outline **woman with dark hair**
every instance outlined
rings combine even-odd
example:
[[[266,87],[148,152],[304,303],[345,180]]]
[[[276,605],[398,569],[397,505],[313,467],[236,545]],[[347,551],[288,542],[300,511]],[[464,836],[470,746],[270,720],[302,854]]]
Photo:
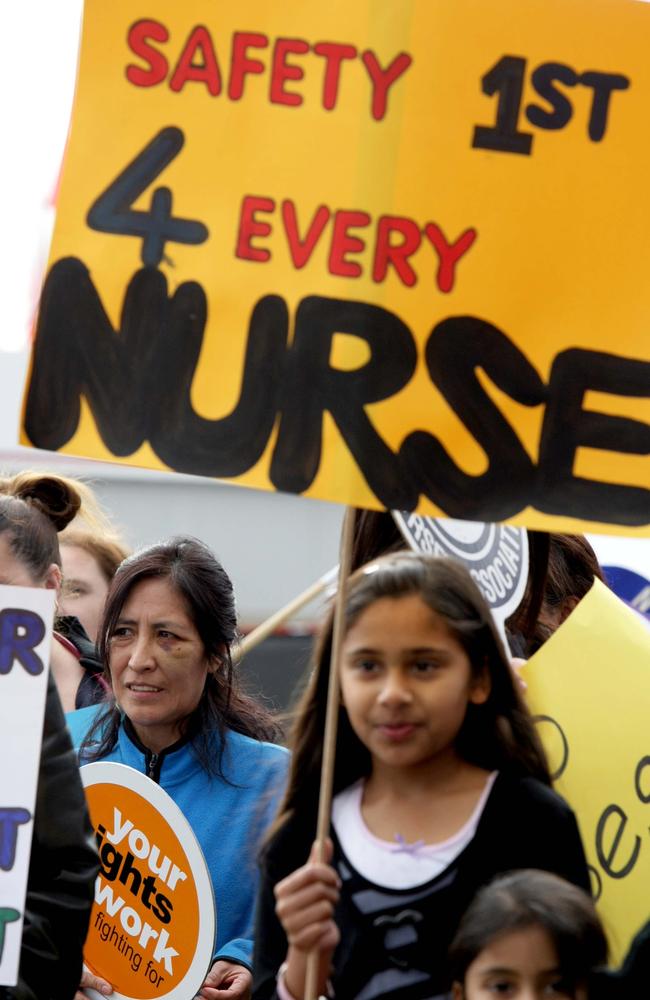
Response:
[[[555,875],[540,870],[522,870],[499,877],[479,892],[465,913],[450,949],[450,962],[454,984],[453,1000],[487,1000],[495,996],[536,1000],[551,996],[568,1000],[591,1000],[607,959],[608,948],[606,936],[591,899],[586,893]],[[633,995],[620,993],[621,998]]]
[[[340,671],[341,691],[332,816],[332,865],[307,862],[315,834],[332,637],[332,618],[328,620],[316,652],[314,670],[298,711],[293,735],[290,779],[278,821],[266,850],[256,933],[255,998],[299,998],[303,994],[307,954],[314,949],[320,953],[318,990],[326,994],[330,978],[336,996],[412,999],[442,995],[451,988],[446,952],[460,917],[480,886],[501,871],[532,866],[557,872],[587,890],[590,879],[575,818],[568,805],[551,789],[547,763],[485,602],[466,569],[457,562],[398,551],[361,568],[349,578]]]
[[[83,710],[70,717],[70,726],[83,763],[98,760],[122,762],[143,772],[168,792],[187,818],[199,842],[211,872],[219,913],[215,958],[201,995],[211,1000],[226,991],[229,998],[248,997],[251,979],[252,923],[256,881],[256,848],[274,813],[286,770],[286,751],[266,741],[276,737],[276,728],[267,712],[240,690],[231,659],[231,648],[236,638],[236,615],[231,581],[210,550],[195,538],[177,538],[137,552],[122,563],[110,586],[98,643],[112,697],[101,710]],[[82,985],[101,989],[104,982],[86,974]]]

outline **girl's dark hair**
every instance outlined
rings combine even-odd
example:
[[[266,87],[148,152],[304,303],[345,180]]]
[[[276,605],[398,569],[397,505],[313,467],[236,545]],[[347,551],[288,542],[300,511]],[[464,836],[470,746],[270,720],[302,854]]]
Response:
[[[413,552],[397,552],[383,557],[355,572],[349,579],[346,606],[346,630],[350,628],[366,608],[379,599],[418,595],[444,623],[465,651],[475,675],[489,672],[491,689],[487,702],[480,705],[470,704],[455,745],[464,759],[486,769],[533,776],[550,785],[548,765],[530,715],[521,698],[487,604],[464,565],[450,559],[430,557]],[[315,809],[320,777],[332,638],[333,612],[329,613],[314,652],[312,674],[297,709],[291,740],[292,756],[289,782],[275,830],[279,829],[294,814]],[[337,749],[334,778],[334,794],[371,772],[371,759],[369,752],[353,731],[345,709],[342,705],[339,709]]]
[[[40,583],[51,564],[61,565],[57,532],[62,530],[77,514],[82,504],[82,491],[78,484],[64,477],[27,472],[11,477],[0,479],[0,534],[7,534],[10,550],[31,575],[35,583]]]
[[[568,987],[573,990],[589,982],[592,974],[606,964],[608,951],[607,939],[591,898],[586,892],[554,874],[532,869],[524,869],[500,876],[479,891],[463,917],[450,948],[449,956],[453,981],[463,985],[469,967],[482,951],[501,935],[535,926],[543,928],[551,939],[557,954],[559,970]]]
[[[165,578],[184,600],[191,619],[201,639],[207,662],[219,666],[219,670],[209,671],[199,705],[183,725],[183,731],[190,739],[197,758],[208,773],[222,776],[221,764],[227,728],[262,741],[278,737],[278,730],[267,710],[242,692],[231,658],[231,647],[237,637],[234,595],[230,578],[209,548],[195,538],[177,537],[140,550],[125,560],[118,569],[109,588],[103,618],[98,635],[98,647],[106,678],[110,685],[110,640],[127,599],[137,584],[152,578]],[[112,697],[95,721],[82,746],[82,754],[87,759],[98,760],[112,750],[117,740],[121,714]]]

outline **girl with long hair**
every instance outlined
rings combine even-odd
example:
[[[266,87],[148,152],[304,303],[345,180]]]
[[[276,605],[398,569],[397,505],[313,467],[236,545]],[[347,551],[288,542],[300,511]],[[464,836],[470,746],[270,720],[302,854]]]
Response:
[[[478,888],[500,871],[533,867],[555,872],[586,889],[590,881],[575,816],[551,787],[547,762],[486,604],[465,568],[452,561],[399,551],[357,570],[349,579],[340,670],[341,693],[329,864],[315,863],[310,853],[315,834],[333,623],[328,621],[316,652],[314,671],[297,713],[289,784],[276,825],[265,850],[256,940],[254,997],[303,998],[307,956],[313,949],[319,953],[319,993],[351,998],[410,1000],[442,996],[452,988],[446,952],[460,918]]]

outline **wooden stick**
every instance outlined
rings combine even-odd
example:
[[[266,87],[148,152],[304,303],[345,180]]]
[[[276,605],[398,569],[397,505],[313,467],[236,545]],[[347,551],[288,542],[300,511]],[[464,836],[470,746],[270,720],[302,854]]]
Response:
[[[294,614],[312,601],[330,586],[336,579],[338,572],[338,566],[330,570],[288,603],[255,628],[243,638],[238,647],[234,647],[232,657],[234,663],[242,659],[245,654],[251,651]]]
[[[322,761],[317,826],[317,858],[321,863],[324,859],[325,843],[329,833],[339,705],[339,666],[341,649],[344,636],[346,590],[350,570],[355,510],[348,506],[344,517],[341,540],[338,585],[334,611],[333,630]],[[308,955],[305,985],[305,1000],[318,1000],[316,991],[320,956],[316,950]]]

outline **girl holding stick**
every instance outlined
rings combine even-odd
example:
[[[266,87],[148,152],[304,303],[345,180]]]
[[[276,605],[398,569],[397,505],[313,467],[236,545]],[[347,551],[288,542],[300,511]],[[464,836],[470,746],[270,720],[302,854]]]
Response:
[[[590,883],[576,820],[568,805],[551,789],[547,764],[532,721],[522,701],[485,602],[464,567],[452,561],[400,551],[359,569],[348,581],[342,649],[339,666],[341,689],[329,863],[320,863],[312,847],[315,831],[332,634],[331,618],[316,651],[315,668],[299,709],[294,731],[291,776],[280,814],[265,852],[255,940],[254,997],[303,1000],[308,953],[318,952],[318,994],[349,998],[411,1000],[444,996],[452,987],[447,951],[462,915],[478,889],[500,872],[532,867],[553,872],[586,889]]]

